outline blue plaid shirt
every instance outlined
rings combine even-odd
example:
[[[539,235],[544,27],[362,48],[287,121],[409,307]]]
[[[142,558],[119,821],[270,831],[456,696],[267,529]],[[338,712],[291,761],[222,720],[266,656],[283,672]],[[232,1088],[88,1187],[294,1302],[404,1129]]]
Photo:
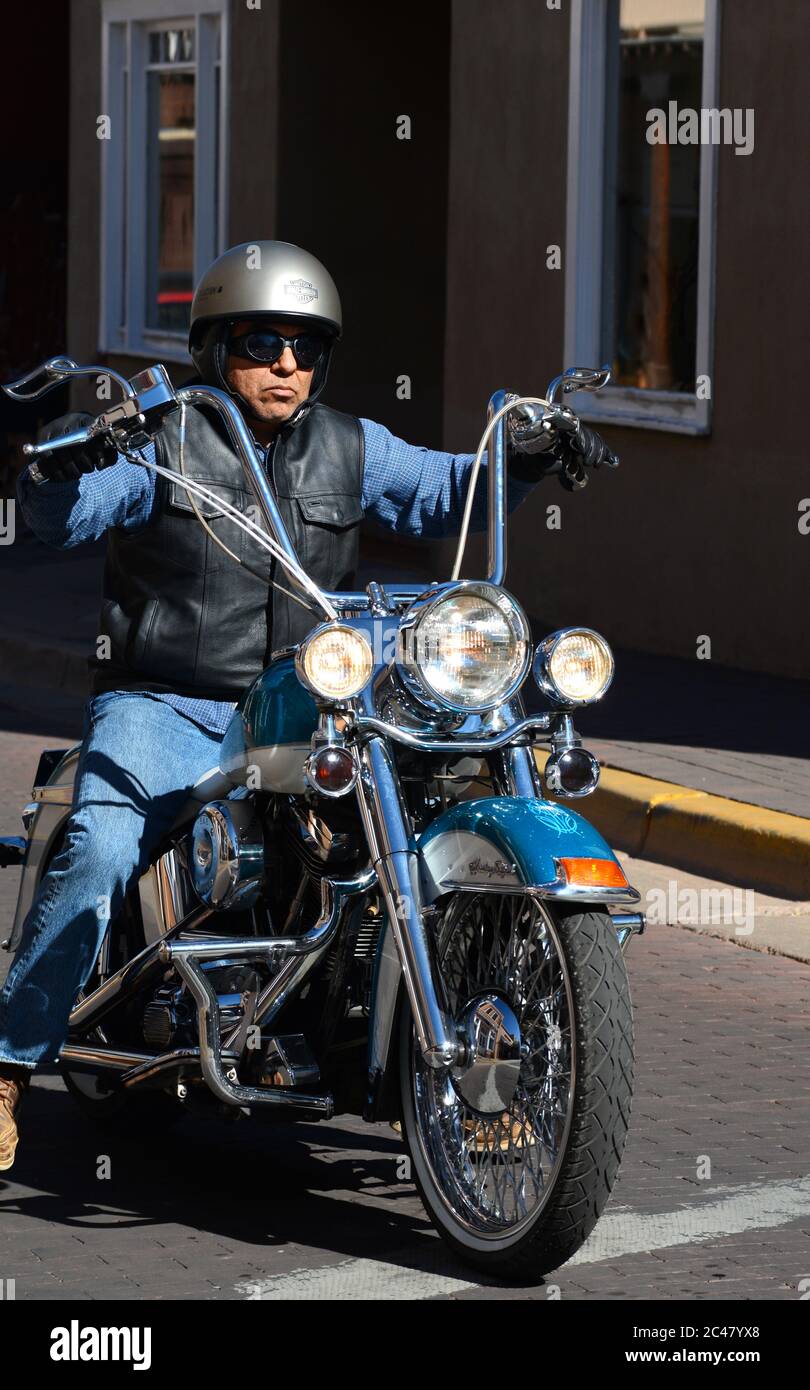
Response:
[[[432,539],[458,534],[466,496],[466,487],[474,454],[453,454],[408,444],[374,421],[361,420],[366,448],[362,503],[366,516],[399,535]],[[18,483],[18,496],[24,519],[42,542],[64,549],[97,539],[113,526],[131,532],[150,523],[156,503],[156,474],[121,457],[112,467],[83,475],[78,481],[35,484],[24,469]],[[169,694],[155,694],[153,698],[164,700],[203,728],[217,734],[223,734],[236,705]],[[486,524],[486,459],[479,475],[471,521],[471,531],[482,531]],[[536,479],[525,481],[509,471],[509,511],[513,510],[533,489]],[[154,448],[150,445],[143,452],[145,458],[154,463]]]

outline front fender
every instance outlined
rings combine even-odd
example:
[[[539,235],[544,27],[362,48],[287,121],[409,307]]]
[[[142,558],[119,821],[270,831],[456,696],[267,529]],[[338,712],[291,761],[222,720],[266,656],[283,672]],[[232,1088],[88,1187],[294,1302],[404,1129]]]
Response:
[[[640,895],[633,887],[599,886],[598,882],[585,887],[571,884],[557,862],[562,859],[583,859],[619,863],[602,836],[583,817],[564,806],[534,798],[496,797],[459,802],[439,815],[412,843],[417,859],[424,905],[451,891],[531,892],[543,898],[585,903],[636,903]],[[369,1121],[397,1116],[395,1022],[405,1002],[399,959],[390,929],[386,926],[377,955],[369,1036],[369,1095],[364,1117]],[[613,920],[626,926],[627,917],[619,913]]]
[[[570,884],[558,861],[565,858],[608,861],[617,865],[616,856],[596,829],[581,816],[564,806],[538,799],[514,797],[493,797],[460,802],[440,814],[416,840],[424,901],[431,902],[446,892],[458,889],[510,892],[531,888],[544,896],[577,901],[606,902],[636,902],[640,894],[629,886],[599,886],[598,880],[586,887]]]

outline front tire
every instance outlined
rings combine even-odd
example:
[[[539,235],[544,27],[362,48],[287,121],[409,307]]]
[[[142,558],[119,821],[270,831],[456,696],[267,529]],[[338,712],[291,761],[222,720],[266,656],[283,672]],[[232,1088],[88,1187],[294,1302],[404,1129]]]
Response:
[[[527,1051],[512,1105],[500,1116],[482,1116],[469,1107],[446,1074],[426,1068],[416,1043],[410,1009],[404,1009],[400,1039],[400,1076],[403,1128],[422,1201],[443,1239],[463,1261],[500,1278],[530,1283],[564,1264],[584,1242],[604,1208],[618,1172],[629,1121],[633,1073],[632,1010],[624,959],[608,912],[548,904],[528,895],[457,893],[448,899],[438,927],[438,966],[445,983],[451,1015],[456,1017],[471,997],[495,989],[507,996],[518,1019]]]

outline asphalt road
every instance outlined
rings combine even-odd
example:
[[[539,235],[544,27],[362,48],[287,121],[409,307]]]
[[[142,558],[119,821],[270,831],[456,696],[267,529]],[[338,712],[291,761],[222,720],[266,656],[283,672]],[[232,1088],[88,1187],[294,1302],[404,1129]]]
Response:
[[[632,1125],[621,1173],[607,1212],[575,1259],[532,1289],[483,1282],[443,1250],[408,1180],[400,1138],[391,1128],[340,1115],[331,1123],[273,1129],[249,1118],[230,1123],[190,1116],[168,1132],[147,1134],[130,1143],[101,1136],[77,1111],[57,1075],[39,1075],[27,1100],[19,1158],[0,1183],[0,1274],[5,1295],[19,1300],[102,1299],[679,1299],[798,1300],[810,1290],[810,1079],[807,1068],[810,991],[810,905],[709,894],[718,886],[666,866],[628,861],[629,871],[657,920],[629,949],[628,964],[636,1011],[638,1073]],[[65,744],[64,736],[50,737],[44,713],[0,699],[0,719],[14,731],[0,733],[0,833],[15,835],[40,746]],[[0,938],[7,935],[19,871],[0,872]]]

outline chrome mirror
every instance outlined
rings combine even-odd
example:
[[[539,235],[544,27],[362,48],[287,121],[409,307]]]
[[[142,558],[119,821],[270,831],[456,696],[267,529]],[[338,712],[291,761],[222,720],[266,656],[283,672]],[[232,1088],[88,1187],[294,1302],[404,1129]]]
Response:
[[[17,380],[3,385],[1,389],[10,398],[19,402],[33,401],[42,397],[68,379],[86,376],[109,378],[117,383],[126,399],[133,399],[135,395],[133,387],[127,379],[109,367],[103,366],[79,367],[72,358],[63,356],[50,358]],[[41,380],[41,385],[35,384]]]
[[[566,394],[582,390],[597,391],[603,388],[609,383],[611,376],[611,369],[607,363],[600,368],[575,367],[567,369],[560,375],[554,378],[549,385],[546,392],[546,399],[553,404],[557,392],[562,386],[562,393]]]

